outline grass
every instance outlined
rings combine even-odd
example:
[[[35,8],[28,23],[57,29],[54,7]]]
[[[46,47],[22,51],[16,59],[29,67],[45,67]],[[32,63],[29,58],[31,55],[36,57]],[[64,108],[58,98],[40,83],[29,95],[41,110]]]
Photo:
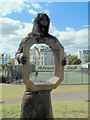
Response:
[[[51,92],[54,93],[59,93],[70,92],[79,91],[88,90],[88,87],[86,86],[72,86],[74,87],[70,86],[61,86],[59,87],[58,87]]]
[[[88,116],[88,102],[52,102],[52,105],[54,118],[87,118]],[[19,118],[21,109],[21,105],[19,104],[4,104],[2,107],[2,117],[5,118]]]
[[[87,118],[88,116],[88,103],[86,102],[53,102],[52,104],[54,117],[57,118]]]
[[[13,87],[7,86],[3,86],[2,89],[2,100],[4,100],[2,101],[15,99],[22,98],[25,90],[25,87]],[[62,86],[58,87],[56,89],[52,90],[52,93],[62,93],[66,92],[79,91],[88,90],[88,87],[86,86],[73,86],[75,87],[69,86]]]
[[[52,102],[53,112],[54,118],[84,118],[88,117],[88,102]],[[25,87],[15,87],[3,86],[2,88],[3,100],[7,100],[14,99],[22,98],[22,97],[24,93]],[[19,118],[21,109],[21,104],[3,104],[2,107],[2,117],[5,118]],[[61,86],[56,89],[52,91],[52,95],[53,93],[66,92],[79,91],[84,90],[88,90],[88,87],[86,86]]]
[[[15,87],[3,86],[2,89],[2,99],[3,101],[8,100],[15,99],[22,98],[25,90],[25,87]]]
[[[2,118],[18,118],[20,116],[21,104],[6,104],[2,105]]]

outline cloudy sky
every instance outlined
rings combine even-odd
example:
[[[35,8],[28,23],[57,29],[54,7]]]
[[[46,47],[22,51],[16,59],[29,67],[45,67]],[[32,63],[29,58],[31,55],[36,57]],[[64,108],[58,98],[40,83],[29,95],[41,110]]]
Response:
[[[61,43],[64,47],[67,54],[77,54],[77,51],[81,49],[88,49],[88,2],[51,2],[53,1],[47,2],[30,2],[30,0],[15,0],[15,3],[14,0],[2,0],[4,1],[0,2],[0,53],[7,53],[14,57],[22,38],[26,36],[27,34],[31,32],[33,23],[33,19],[34,19],[37,13],[42,13],[40,12],[47,13],[50,18],[50,26],[49,33],[57,37]]]

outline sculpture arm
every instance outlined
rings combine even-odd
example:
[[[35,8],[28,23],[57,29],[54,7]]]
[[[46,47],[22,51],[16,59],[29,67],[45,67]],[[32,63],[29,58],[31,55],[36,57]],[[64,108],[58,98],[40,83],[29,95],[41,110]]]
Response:
[[[24,38],[23,38],[19,46],[17,53],[16,53],[15,57],[19,63],[20,65],[20,63],[25,64],[26,62],[26,60],[24,56],[23,55],[23,45],[31,38],[37,34],[30,33]]]
[[[23,60],[21,59],[25,58],[23,56],[23,47],[25,40],[25,38],[23,38],[20,44],[17,52],[15,56],[15,57],[20,65],[20,63],[24,63],[22,62]],[[25,61],[25,60],[24,59],[24,61]]]

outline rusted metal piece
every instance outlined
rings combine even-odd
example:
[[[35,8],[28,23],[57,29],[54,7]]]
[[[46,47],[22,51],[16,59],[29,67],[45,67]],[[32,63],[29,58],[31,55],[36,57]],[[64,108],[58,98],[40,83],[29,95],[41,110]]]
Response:
[[[27,88],[29,88],[33,91],[46,90],[50,90],[55,88],[62,82],[63,78],[64,68],[62,64],[62,60],[64,59],[64,48],[60,43],[57,38],[54,37],[49,34],[47,34],[47,35],[43,37],[43,38],[39,35],[34,36],[27,41],[23,46],[23,56],[25,56],[27,60],[25,61],[27,61],[25,65],[23,65],[23,80]],[[54,55],[55,63],[55,74],[54,78],[56,82],[54,83],[49,84],[45,84],[45,83],[40,85],[40,84],[35,85],[31,80],[30,82],[29,75],[29,53],[30,55],[29,51],[30,47],[35,44],[41,44],[43,43],[47,45],[51,48]],[[38,41],[37,43],[37,38],[39,38]]]
[[[37,120],[47,120],[51,119],[49,120],[54,120],[53,117],[52,107],[51,102],[51,98],[50,91],[43,91],[33,92],[29,89],[26,89],[23,99],[23,100],[21,108],[21,112],[20,116],[21,120],[26,120],[26,118],[29,120],[34,120],[32,119]]]
[[[34,24],[33,27],[32,32],[28,34],[26,38],[22,39],[22,41],[20,45],[17,53],[16,54],[16,58],[18,61],[18,62],[23,64],[23,80],[27,88],[29,88],[33,91],[46,90],[50,90],[55,88],[61,83],[63,79],[64,67],[65,63],[64,56],[64,48],[61,44],[56,37],[53,36],[48,33],[50,21],[49,17],[45,14],[41,13],[37,15],[34,20]],[[30,81],[29,76],[29,50],[32,45],[37,44],[42,44],[42,43],[47,45],[51,48],[54,55],[55,63],[55,76],[54,78],[56,82],[54,83],[52,82],[51,84],[47,84],[43,83],[42,85],[40,84],[34,84],[34,82]]]

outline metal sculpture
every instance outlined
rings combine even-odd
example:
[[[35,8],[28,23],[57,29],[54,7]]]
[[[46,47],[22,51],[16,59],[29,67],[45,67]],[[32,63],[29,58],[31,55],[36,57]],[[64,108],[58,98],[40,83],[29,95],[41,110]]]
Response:
[[[60,43],[57,38],[53,36],[48,33],[50,20],[48,16],[46,14],[40,13],[35,17],[34,22],[33,28],[31,33],[28,34],[26,38],[22,39],[22,41],[20,45],[17,53],[16,54],[16,58],[20,64],[21,63],[22,63],[24,68],[23,71],[23,78],[26,88],[26,90],[23,99],[21,111],[21,116],[19,117],[23,119],[23,120],[27,118],[42,119],[40,120],[51,118],[53,118],[51,102],[51,98],[50,94],[51,90],[57,87],[63,79],[63,73],[64,65],[66,64],[66,60],[64,58],[64,48]],[[29,66],[28,68],[29,62],[29,51],[30,47],[34,44],[43,44],[41,43],[47,44],[52,50],[54,55],[55,61],[55,76],[49,80],[48,79],[49,83],[48,84],[46,83],[36,83],[38,84],[32,83],[29,79]]]
[[[23,80],[27,88],[29,88],[33,91],[44,90],[50,90],[56,88],[62,81],[63,80],[64,68],[63,64],[65,64],[64,61],[65,63],[64,56],[64,48],[60,43],[57,38],[53,36],[48,33],[49,25],[49,21],[50,21],[49,17],[45,14],[41,14],[43,13],[39,14],[35,17],[34,22],[33,29],[31,33],[29,33],[27,37],[23,39],[20,45],[18,52],[16,53],[16,57],[19,62],[20,63],[24,64],[23,75]],[[30,81],[29,76],[29,50],[32,45],[37,44],[41,44],[43,43],[47,45],[51,48],[54,55],[55,61],[55,76],[52,78],[43,83],[43,80],[42,82],[32,83],[34,82]]]

